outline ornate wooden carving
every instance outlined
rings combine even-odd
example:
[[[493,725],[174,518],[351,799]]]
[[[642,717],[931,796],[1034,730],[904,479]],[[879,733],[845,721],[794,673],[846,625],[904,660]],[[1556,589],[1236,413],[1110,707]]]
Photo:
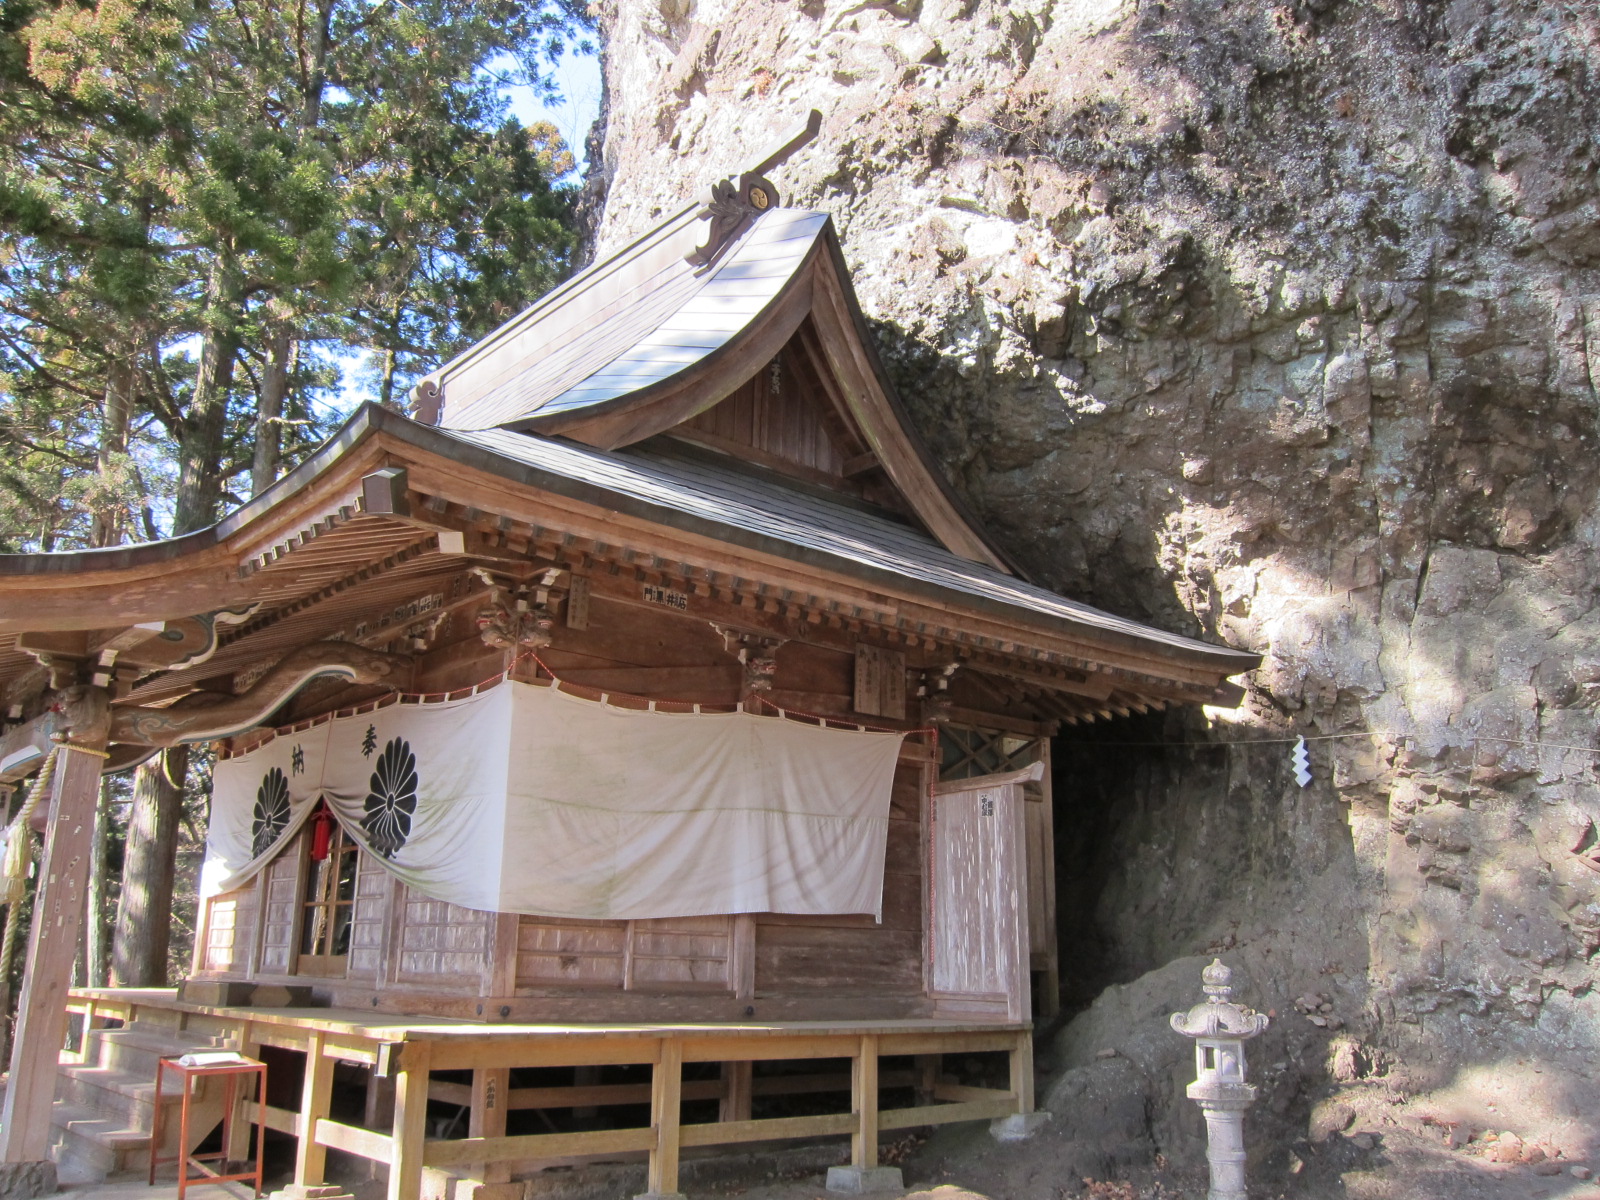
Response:
[[[725,652],[737,657],[743,669],[742,689],[741,694],[764,693],[772,690],[777,668],[776,652],[789,639],[768,633],[748,630],[712,622],[712,627],[723,639]]]
[[[702,200],[703,206],[698,218],[710,221],[705,243],[685,258],[697,268],[708,266],[761,213],[780,206],[780,195],[764,173],[787,160],[792,154],[812,140],[820,129],[821,115],[818,110],[810,110],[805,121],[790,130],[764,152],[759,160],[740,175],[723,179],[714,184]]]
[[[536,580],[515,585],[514,590],[503,585],[482,568],[475,568],[473,573],[490,585],[489,602],[478,614],[477,622],[482,640],[490,646],[508,650],[537,649],[550,645],[556,623],[554,611],[561,600],[554,586],[565,572],[558,568],[547,570]]]
[[[260,722],[311,679],[336,674],[357,683],[386,683],[397,687],[408,681],[410,659],[343,642],[315,642],[291,652],[243,694],[198,693],[165,708],[125,706],[111,709],[111,742],[149,746],[170,746],[239,732]]]
[[[760,214],[780,205],[777,189],[765,177],[747,172],[735,178],[726,178],[713,184],[699,218],[709,222],[705,243],[685,257],[688,262],[697,267],[707,267]]]

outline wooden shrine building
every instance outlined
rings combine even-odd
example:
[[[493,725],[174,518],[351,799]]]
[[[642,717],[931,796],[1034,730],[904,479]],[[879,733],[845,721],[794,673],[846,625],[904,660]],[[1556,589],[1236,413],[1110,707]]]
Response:
[[[875,1168],[879,1131],[1031,1112],[1031,1018],[1057,1005],[1050,736],[1060,726],[1180,704],[1234,705],[1254,657],[1109,616],[1031,584],[982,531],[926,452],[878,362],[828,215],[783,206],[766,175],[781,150],[541,299],[418,387],[416,420],[367,405],[309,460],[213,528],[169,541],[95,551],[0,557],[0,680],[7,712],[0,777],[17,783],[50,763],[46,846],[0,1146],[10,1163],[63,1155],[113,1170],[147,1147],[155,1057],[190,1047],[230,1046],[269,1061],[268,1125],[296,1139],[296,1184],[323,1183],[329,1149],[380,1165],[397,1200],[464,1179],[495,1186],[557,1164],[647,1158],[650,1193],[676,1193],[679,1155],[703,1147],[849,1134],[854,1167]],[[181,742],[215,745],[215,793],[192,975],[178,990],[69,990],[98,778]],[[945,1074],[940,1055],[1009,1055],[983,1087]],[[60,1059],[70,1008],[87,1016],[81,1047]]]

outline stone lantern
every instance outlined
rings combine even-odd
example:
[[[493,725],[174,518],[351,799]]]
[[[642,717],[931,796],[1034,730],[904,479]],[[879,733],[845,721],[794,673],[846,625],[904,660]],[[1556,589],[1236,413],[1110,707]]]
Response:
[[[1202,971],[1203,989],[1208,998],[1185,1013],[1173,1013],[1169,1022],[1179,1034],[1195,1039],[1197,1079],[1187,1087],[1187,1096],[1200,1104],[1206,1120],[1211,1184],[1207,1200],[1246,1200],[1243,1112],[1255,1100],[1256,1088],[1246,1082],[1245,1041],[1258,1035],[1268,1026],[1268,1017],[1231,1001],[1231,969],[1216,959]]]

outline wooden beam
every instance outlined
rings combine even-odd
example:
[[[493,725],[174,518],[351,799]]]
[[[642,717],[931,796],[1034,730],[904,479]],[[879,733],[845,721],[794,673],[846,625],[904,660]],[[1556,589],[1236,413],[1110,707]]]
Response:
[[[428,1090],[431,1045],[425,1041],[405,1044],[397,1083],[387,1200],[420,1200],[422,1170],[424,1163]]]
[[[340,1123],[324,1118],[316,1122],[314,1136],[319,1145],[336,1149],[379,1163],[391,1164],[394,1156],[393,1151],[394,1143],[392,1137],[373,1131]]]
[[[1010,1078],[1011,1090],[1018,1105],[1016,1112],[1029,1114],[1034,1108],[1034,1065],[1031,1033],[1025,1031],[1017,1035],[1017,1044],[1010,1054]]]
[[[258,1120],[269,1129],[296,1137],[300,1136],[302,1123],[298,1112],[266,1105],[248,1099],[241,1102],[239,1115],[234,1124],[243,1127],[246,1149],[243,1155],[236,1158],[231,1152],[228,1157],[233,1161],[241,1161],[249,1157],[248,1142]]]
[[[752,999],[755,991],[756,945],[756,923],[754,914],[735,914],[732,923],[729,970],[730,984],[736,999]]]
[[[0,1121],[0,1161],[13,1164],[48,1160],[51,1141],[51,1117],[60,1049],[64,1042],[68,1018],[66,1006],[85,913],[86,887],[92,847],[94,816],[99,794],[104,738],[83,746],[60,744],[48,814],[47,835],[35,901],[23,981],[14,1029],[9,1080]]]
[[[951,706],[942,709],[940,714],[948,719],[951,723],[998,730],[1032,738],[1053,736],[1055,732],[1055,722],[1036,722],[996,713],[956,706]]]
[[[1012,1115],[1018,1111],[1017,1100],[1011,1096],[1003,1099],[982,1100],[950,1104],[937,1104],[903,1109],[887,1110],[879,1115],[879,1129],[884,1131],[966,1121],[991,1119]]]
[[[488,1139],[433,1140],[426,1143],[423,1157],[425,1166],[441,1168],[458,1167],[481,1161],[501,1162],[647,1150],[653,1149],[657,1142],[656,1132],[651,1127],[619,1130],[597,1130],[568,1133],[520,1135]]]
[[[680,1148],[681,1096],[683,1051],[682,1042],[670,1037],[662,1040],[659,1057],[652,1070],[652,1092],[651,1119],[656,1138],[649,1155],[647,1178],[647,1195],[662,1197],[678,1195],[678,1167]]]
[[[471,1087],[469,1137],[481,1139],[494,1139],[506,1136],[508,1102],[510,1097],[510,1070],[503,1068],[481,1068],[474,1071]],[[509,1182],[510,1177],[509,1166],[485,1160],[469,1173],[487,1183]]]
[[[689,1147],[710,1146],[757,1141],[837,1135],[851,1132],[857,1123],[854,1114],[838,1113],[796,1117],[721,1122],[687,1125],[681,1131],[682,1145]]]
[[[878,1059],[879,1043],[877,1035],[864,1035],[860,1040],[858,1051],[852,1062],[852,1103],[855,1125],[852,1134],[852,1166],[869,1170],[878,1166],[879,1098]]]
[[[328,1116],[332,1089],[334,1060],[323,1054],[323,1033],[315,1032],[307,1048],[301,1100],[301,1127],[307,1131],[315,1129],[317,1121]],[[301,1135],[298,1140],[295,1163],[294,1184],[300,1187],[321,1185],[324,1181],[326,1155],[325,1148],[312,1136]]]
[[[753,1090],[753,1063],[736,1061],[722,1063],[721,1074],[724,1091],[719,1107],[719,1123],[750,1121]]]

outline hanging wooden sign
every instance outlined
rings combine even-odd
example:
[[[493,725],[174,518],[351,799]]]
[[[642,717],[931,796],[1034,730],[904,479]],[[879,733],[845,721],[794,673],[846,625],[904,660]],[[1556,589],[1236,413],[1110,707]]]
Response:
[[[566,624],[568,628],[576,630],[587,630],[589,626],[590,581],[584,576],[574,576],[571,581],[566,604]]]
[[[905,656],[903,652],[865,644],[857,644],[855,657],[854,706],[856,712],[905,720]]]

